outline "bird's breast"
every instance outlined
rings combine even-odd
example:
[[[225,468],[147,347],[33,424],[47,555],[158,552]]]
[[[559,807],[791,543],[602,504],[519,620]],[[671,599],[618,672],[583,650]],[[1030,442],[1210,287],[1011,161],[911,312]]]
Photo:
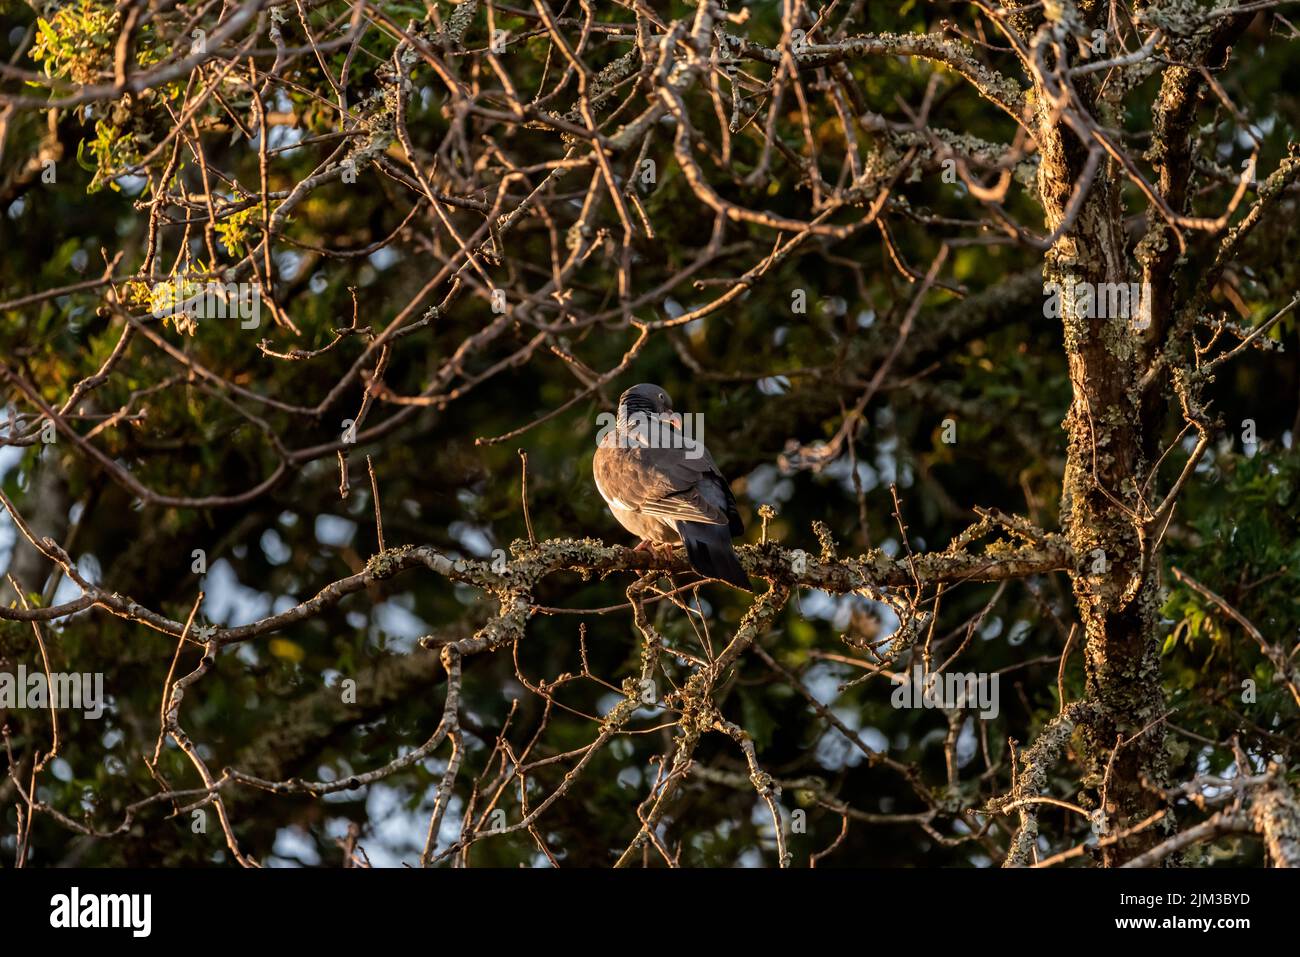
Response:
[[[611,509],[611,510],[629,512],[636,511],[636,509],[625,503],[617,497],[609,494],[603,485],[600,478],[600,469],[599,467],[594,470],[594,478],[597,489],[602,498]]]

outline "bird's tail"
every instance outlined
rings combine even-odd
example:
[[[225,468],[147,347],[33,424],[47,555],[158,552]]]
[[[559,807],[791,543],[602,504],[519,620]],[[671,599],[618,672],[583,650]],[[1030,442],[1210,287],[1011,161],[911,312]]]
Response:
[[[731,542],[728,526],[693,522],[679,522],[677,527],[686,549],[688,560],[692,568],[704,576],[719,579],[745,591],[753,591],[752,584],[740,564]]]

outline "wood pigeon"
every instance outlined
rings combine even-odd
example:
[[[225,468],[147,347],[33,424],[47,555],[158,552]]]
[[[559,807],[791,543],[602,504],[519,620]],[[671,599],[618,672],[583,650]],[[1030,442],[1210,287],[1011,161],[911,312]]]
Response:
[[[602,433],[593,462],[595,485],[616,519],[627,529],[643,540],[637,547],[682,541],[691,567],[705,577],[718,579],[750,592],[753,588],[733,549],[731,538],[745,531],[731,490],[702,441],[684,433],[680,416],[672,412],[671,400],[664,389],[654,384],[639,384],[627,390],[620,398],[614,427]]]

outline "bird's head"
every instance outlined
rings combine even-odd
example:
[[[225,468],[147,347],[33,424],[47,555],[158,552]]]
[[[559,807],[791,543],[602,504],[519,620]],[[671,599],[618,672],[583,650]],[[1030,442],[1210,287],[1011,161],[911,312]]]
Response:
[[[618,422],[625,424],[638,420],[664,419],[676,427],[680,427],[680,417],[673,412],[671,398],[663,387],[650,383],[642,383],[628,389],[620,396],[617,414]]]
[[[619,414],[626,415],[638,413],[658,416],[672,413],[672,401],[665,389],[660,386],[649,383],[642,383],[627,389],[619,398]]]

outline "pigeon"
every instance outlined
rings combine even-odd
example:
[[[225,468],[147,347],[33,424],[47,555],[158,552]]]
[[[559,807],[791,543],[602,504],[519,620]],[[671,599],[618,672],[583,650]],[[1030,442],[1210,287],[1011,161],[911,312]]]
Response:
[[[721,580],[743,590],[753,590],[730,541],[745,531],[733,493],[703,443],[683,432],[681,417],[673,412],[671,400],[663,387],[642,383],[631,388],[621,395],[613,428],[603,430],[592,465],[596,487],[619,523],[642,540],[637,548],[682,541],[691,567],[703,576]]]

